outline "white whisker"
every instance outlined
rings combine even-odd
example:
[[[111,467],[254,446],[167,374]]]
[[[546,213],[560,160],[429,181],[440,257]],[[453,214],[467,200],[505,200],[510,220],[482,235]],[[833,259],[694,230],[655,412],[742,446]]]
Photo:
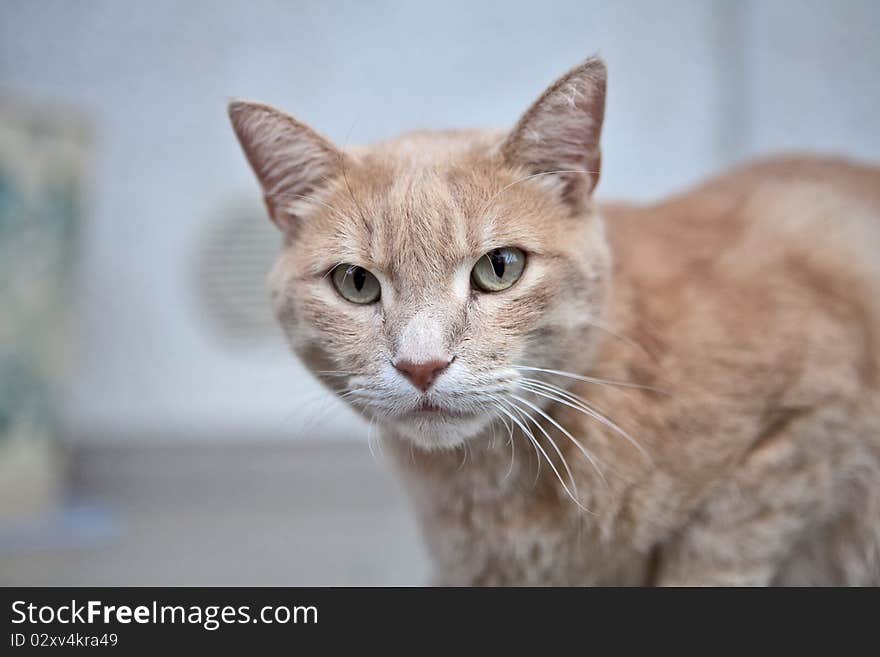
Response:
[[[540,423],[536,421],[533,417],[512,402],[509,402],[512,406],[521,412],[537,427],[549,442],[559,457],[570,479],[574,493],[579,497],[575,478],[563,454],[553,439]],[[511,397],[525,404],[529,407],[540,412],[540,409],[530,404],[524,400],[512,394]]]
[[[498,407],[519,427],[541,453],[547,461],[567,495],[582,511],[593,514],[593,512],[582,505],[580,501],[573,495],[550,458],[534,437],[530,430],[517,418],[504,407]]]
[[[541,467],[541,457],[538,451],[537,446],[533,432],[528,428],[528,420],[524,417],[523,413],[520,409],[515,407],[507,401],[510,408],[526,425],[519,425],[522,429],[525,435],[532,444],[536,459],[536,471],[534,480],[532,485],[535,487],[540,479]],[[505,399],[501,401],[504,403]]]
[[[545,418],[555,427],[565,435],[581,452],[588,460],[604,483],[607,485],[607,481],[602,471],[594,457],[590,453],[577,439],[548,414],[538,407],[530,402],[516,395],[511,395],[512,398],[526,405]]]
[[[462,450],[463,456],[461,462],[455,472],[460,472],[466,464],[468,451],[468,443],[466,440],[462,445]]]
[[[664,394],[663,392],[650,386],[629,382],[610,380],[580,375],[565,371],[527,366],[514,365],[513,368],[519,370],[525,370],[545,373],[595,384],[611,386],[625,387],[648,390],[659,393]]]
[[[483,215],[497,198],[502,194],[514,186],[535,178],[551,175],[572,173],[570,174],[593,175],[599,174],[598,172],[582,170],[554,170],[530,174],[519,179],[505,186],[490,198],[481,210],[480,215]]]
[[[618,333],[612,330],[603,324],[592,320],[587,320],[588,324],[593,327],[621,341],[627,345],[636,349],[650,356],[652,354],[643,345],[630,338],[629,337]]]
[[[508,432],[508,442],[511,448],[511,459],[509,468],[502,481],[506,481],[512,473],[514,467],[515,455],[515,443],[513,433],[513,426],[509,423],[503,415],[499,414],[497,417],[504,425]],[[492,402],[497,411],[501,409],[498,402]]]
[[[373,460],[374,464],[378,465],[377,457],[372,445],[372,435],[374,422],[374,418],[370,418],[368,426],[367,439],[367,444]]]
[[[581,399],[561,389],[546,383],[533,381],[527,382],[523,381],[518,386],[533,393],[574,409],[598,421],[623,437],[629,442],[648,460],[653,463],[651,456],[637,440],[611,420]]]

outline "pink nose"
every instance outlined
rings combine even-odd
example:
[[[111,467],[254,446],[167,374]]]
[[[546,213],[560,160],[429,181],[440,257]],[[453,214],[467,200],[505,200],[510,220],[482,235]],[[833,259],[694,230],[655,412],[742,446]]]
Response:
[[[406,360],[401,360],[394,364],[395,368],[399,371],[417,388],[423,391],[427,391],[439,374],[448,367],[451,361],[436,359],[421,363],[416,363]]]

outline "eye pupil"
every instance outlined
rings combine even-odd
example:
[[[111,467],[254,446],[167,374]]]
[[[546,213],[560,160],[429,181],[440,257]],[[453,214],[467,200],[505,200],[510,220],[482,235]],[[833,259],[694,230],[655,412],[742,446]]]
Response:
[[[490,260],[495,274],[499,279],[503,278],[506,266],[506,258],[502,249],[494,249],[490,255]]]
[[[364,269],[360,267],[354,267],[353,270],[352,277],[354,285],[357,291],[362,291],[364,285],[366,280],[366,273]]]
[[[498,292],[508,289],[521,277],[526,261],[526,254],[521,250],[515,247],[495,248],[484,254],[475,264],[471,273],[471,282],[475,289],[489,293]]]
[[[370,271],[360,266],[349,264],[339,264],[332,271],[332,281],[338,293],[346,300],[356,304],[371,304],[379,300],[381,293],[380,283]]]

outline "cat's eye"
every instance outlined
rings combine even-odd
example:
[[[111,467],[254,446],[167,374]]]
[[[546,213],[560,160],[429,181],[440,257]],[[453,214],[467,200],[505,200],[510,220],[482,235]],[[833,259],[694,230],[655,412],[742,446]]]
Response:
[[[337,290],[343,298],[353,303],[360,304],[368,304],[376,302],[380,298],[381,290],[380,283],[374,275],[360,266],[348,264],[341,264],[332,269],[332,280]]]
[[[479,259],[472,271],[471,277],[473,285],[478,289],[485,292],[499,292],[512,286],[521,276],[525,266],[526,257],[522,250],[513,247],[506,247],[492,250]]]

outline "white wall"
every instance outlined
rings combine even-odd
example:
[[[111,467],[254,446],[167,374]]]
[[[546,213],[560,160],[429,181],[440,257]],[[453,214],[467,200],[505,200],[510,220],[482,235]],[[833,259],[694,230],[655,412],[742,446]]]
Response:
[[[282,106],[339,142],[370,141],[412,128],[509,124],[553,78],[586,56],[599,52],[611,68],[601,194],[646,199],[677,189],[741,156],[783,148],[834,150],[880,160],[880,91],[875,77],[880,63],[880,3],[869,0],[842,2],[571,1],[557,2],[246,2],[36,2],[5,0],[0,6],[0,92],[65,103],[93,116],[96,138],[93,215],[85,228],[79,291],[78,366],[68,414],[75,428],[95,436],[155,430],[162,436],[184,434],[222,436],[303,435],[303,399],[316,400],[318,390],[278,340],[261,347],[231,348],[213,334],[195,297],[194,257],[206,230],[228,204],[257,196],[257,188],[227,125],[224,105],[230,96],[252,97]],[[339,435],[359,429],[350,416],[331,406],[330,420],[318,425],[320,434]]]
[[[794,3],[749,0],[742,45],[746,72],[745,94],[749,135],[747,153],[810,149],[842,152],[857,158],[880,160],[880,3],[875,0],[832,2],[821,0],[804,0]],[[796,11],[787,10],[790,5],[797,7]]]

